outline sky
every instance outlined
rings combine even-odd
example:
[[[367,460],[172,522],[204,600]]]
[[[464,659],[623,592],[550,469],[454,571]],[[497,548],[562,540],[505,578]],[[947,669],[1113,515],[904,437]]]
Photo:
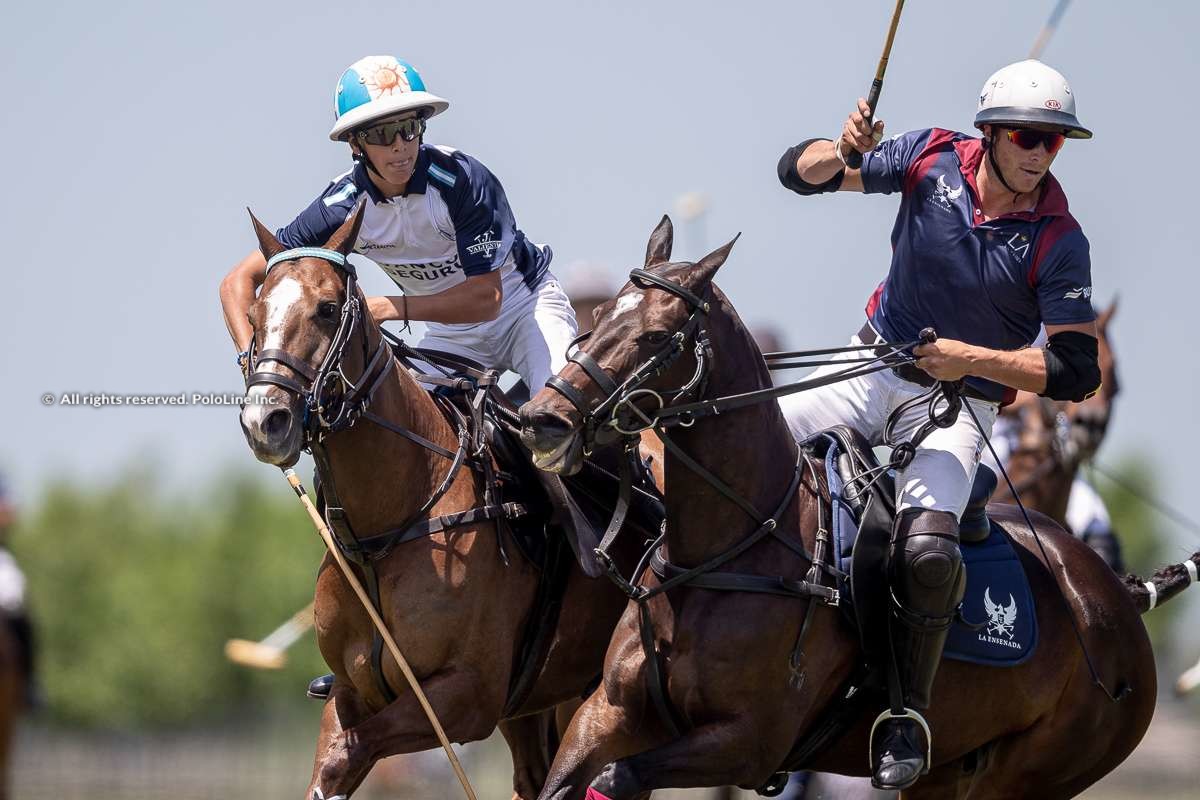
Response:
[[[237,468],[270,478],[275,469],[254,461],[238,428],[236,407],[106,408],[43,406],[45,392],[238,393],[242,384],[218,305],[218,282],[255,245],[246,206],[273,228],[285,224],[350,163],[346,146],[328,141],[334,84],[345,67],[365,54],[395,54],[418,67],[428,88],[453,105],[428,128],[427,141],[457,146],[482,160],[501,178],[522,230],[557,253],[553,270],[568,283],[597,275],[612,282],[640,262],[650,230],[687,192],[704,195],[710,208],[702,227],[681,225],[675,256],[693,258],[743,232],[718,280],[748,322],[776,325],[791,348],[839,345],[861,325],[863,302],[887,271],[897,197],[843,195],[801,199],[778,185],[775,164],[785,148],[811,136],[831,137],[870,83],[893,5],[892,1],[828,2],[511,2],[8,3],[0,13],[9,40],[0,52],[0,75],[10,91],[0,133],[6,188],[0,199],[7,253],[4,282],[0,462],[19,499],[32,500],[50,476],[101,484],[132,464],[148,464],[167,481],[187,482]],[[1200,7],[1187,2],[1105,3],[1081,0],[1071,5],[1042,59],[1066,74],[1094,140],[1068,143],[1053,167],[1091,244],[1096,304],[1121,299],[1112,329],[1123,389],[1103,458],[1111,464],[1138,452],[1153,458],[1163,499],[1186,507],[1200,432],[1200,373],[1190,340],[1198,282],[1188,230],[1196,168],[1186,142],[1200,121],[1186,81],[1199,70],[1194,42]],[[904,10],[878,110],[890,133],[935,126],[969,131],[980,86],[996,68],[1025,56],[1054,3],[956,4],[914,0]],[[368,293],[386,293],[394,285],[370,265],[360,271]]]

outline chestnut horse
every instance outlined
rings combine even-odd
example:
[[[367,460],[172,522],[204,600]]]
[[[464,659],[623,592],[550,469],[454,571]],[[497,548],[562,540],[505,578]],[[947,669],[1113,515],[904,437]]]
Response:
[[[1067,528],[1066,513],[1072,485],[1080,466],[1093,457],[1101,444],[1110,422],[1114,401],[1119,391],[1115,360],[1108,335],[1108,327],[1116,310],[1115,301],[1097,319],[1100,364],[1102,383],[1100,391],[1080,403],[1058,402],[1025,394],[1013,410],[1020,415],[1021,425],[1015,449],[1011,452],[1006,469],[1025,506],[1036,509]],[[1002,482],[993,499],[1011,503],[1011,493]]]
[[[449,419],[452,410],[440,405],[392,355],[356,284],[353,266],[345,262],[357,238],[361,208],[336,231],[324,248],[289,251],[272,263],[250,315],[258,357],[241,420],[248,443],[260,461],[284,467],[294,464],[305,447],[314,450],[325,499],[344,511],[357,539],[364,542],[401,524],[425,525],[427,520],[446,520],[444,529],[390,546],[366,561],[377,575],[377,606],[453,742],[484,740],[499,725],[513,753],[515,796],[530,800],[539,792],[550,760],[544,746],[547,721],[556,705],[579,697],[600,675],[605,647],[626,600],[608,581],[586,577],[577,563],[568,568],[557,617],[540,670],[517,708],[508,708],[514,675],[521,666],[523,635],[534,613],[540,572],[505,541],[490,517],[466,522],[457,514],[487,506],[484,464],[450,459],[466,443]],[[313,773],[306,799],[349,796],[379,758],[438,747],[439,742],[393,659],[385,653],[379,662],[373,654],[374,630],[364,609],[328,554],[318,570],[314,625],[320,652],[336,677],[323,712]],[[255,219],[260,246],[269,260],[287,250]],[[350,420],[313,432],[311,423],[329,418]]]
[[[821,750],[809,750],[806,737],[831,710],[842,706],[862,659],[858,638],[843,616],[817,602],[823,573],[797,552],[821,553],[824,486],[792,439],[776,402],[695,415],[670,431],[665,464],[667,523],[657,566],[633,578],[639,585],[616,630],[606,658],[603,682],[575,714],[556,755],[542,799],[627,800],[662,787],[764,786],[778,770],[806,768],[852,775],[868,775],[868,728],[887,700],[866,702],[844,731]],[[1011,536],[1035,596],[1039,638],[1035,652],[1020,666],[996,668],[945,660],[938,674],[928,719],[933,731],[932,771],[905,794],[915,798],[1073,797],[1118,765],[1138,744],[1153,715],[1156,687],[1154,660],[1140,614],[1152,606],[1148,585],[1118,578],[1091,550],[1044,516],[1033,514],[1042,546],[1011,507],[996,506],[990,514]],[[684,393],[670,387],[697,387],[702,401],[743,395],[772,385],[759,350],[724,294],[711,282],[733,242],[694,263],[670,263],[671,225],[665,216],[649,241],[644,269],[597,313],[596,331],[558,377],[570,390],[544,389],[522,408],[523,436],[541,466],[566,473],[576,469],[596,430],[615,425],[630,431],[638,415],[648,427]],[[1185,588],[1190,578],[1183,564],[1162,569],[1150,583],[1159,602]],[[702,586],[679,580],[681,570],[703,568],[727,558]],[[732,579],[757,581],[758,592],[727,590]],[[665,573],[673,587],[661,592]]]

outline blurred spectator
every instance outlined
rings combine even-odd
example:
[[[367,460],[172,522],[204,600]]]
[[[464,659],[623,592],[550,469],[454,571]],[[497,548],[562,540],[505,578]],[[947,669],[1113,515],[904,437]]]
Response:
[[[8,626],[18,646],[17,662],[23,674],[27,691],[27,700],[32,704],[37,694],[35,690],[33,629],[26,607],[26,580],[8,546],[10,532],[15,523],[16,513],[5,482],[0,477],[0,621]]]

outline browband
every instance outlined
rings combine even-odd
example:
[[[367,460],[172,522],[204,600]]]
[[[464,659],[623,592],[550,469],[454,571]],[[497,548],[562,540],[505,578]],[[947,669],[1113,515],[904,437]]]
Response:
[[[321,258],[330,262],[339,267],[345,268],[347,264],[347,256],[337,251],[316,247],[299,247],[286,250],[277,254],[269,259],[266,266],[266,271],[269,272],[272,267],[284,261],[288,261],[306,257],[312,257]]]

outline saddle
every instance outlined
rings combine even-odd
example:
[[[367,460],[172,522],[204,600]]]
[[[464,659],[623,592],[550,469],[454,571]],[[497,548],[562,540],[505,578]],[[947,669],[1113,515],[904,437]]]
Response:
[[[895,507],[895,478],[879,464],[869,443],[861,434],[843,425],[818,433],[802,444],[824,462],[830,497],[834,558],[843,614],[858,634],[865,658],[809,731],[797,741],[782,767],[787,770],[803,769],[865,714],[873,713],[886,690],[883,666],[889,641],[887,565]],[[982,464],[978,469],[968,504],[960,522],[960,541],[967,574],[967,585],[959,616],[950,629],[943,657],[997,667],[1022,664],[1033,652],[1037,639],[1036,615],[1028,582],[1008,534],[986,515],[986,504],[996,485],[995,473]],[[783,790],[778,774],[758,792],[770,796]]]
[[[818,433],[805,444],[824,461],[832,506],[832,536],[837,567],[844,576],[838,580],[846,618],[856,629],[869,663],[879,663],[886,655],[888,602],[887,564],[895,509],[895,477],[879,464],[869,443],[860,433],[843,425]],[[1032,592],[1007,532],[988,518],[985,507],[997,484],[996,476],[986,465],[979,466],[960,525],[960,544],[967,573],[967,586],[959,618],[952,627],[943,657],[996,666],[1012,666],[1024,662],[1032,653],[1038,639]]]

